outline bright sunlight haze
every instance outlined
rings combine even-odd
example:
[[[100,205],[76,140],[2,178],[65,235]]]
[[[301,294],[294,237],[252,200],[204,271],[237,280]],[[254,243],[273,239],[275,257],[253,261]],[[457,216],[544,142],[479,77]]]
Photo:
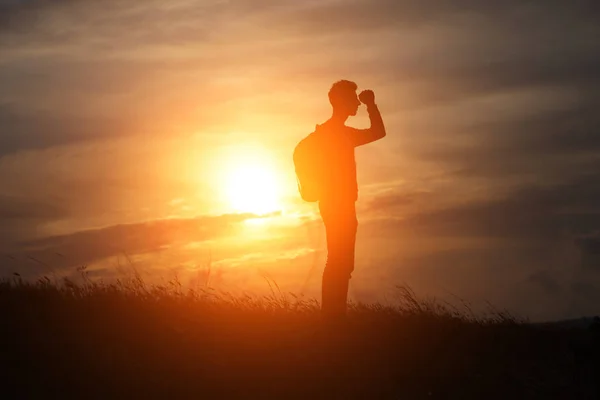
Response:
[[[221,189],[225,191],[228,203],[235,212],[250,213],[261,215],[281,210],[281,187],[274,167],[269,161],[268,154],[262,148],[240,147],[235,149],[225,161],[222,167],[226,172]]]

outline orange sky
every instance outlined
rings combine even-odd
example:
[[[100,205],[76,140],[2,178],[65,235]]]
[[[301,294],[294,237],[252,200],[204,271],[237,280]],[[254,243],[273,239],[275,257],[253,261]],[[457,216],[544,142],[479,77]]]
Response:
[[[79,264],[87,264],[96,277],[117,277],[130,261],[150,280],[178,273],[190,280],[210,265],[217,274],[211,283],[238,290],[264,291],[266,274],[284,289],[316,296],[324,255],[324,233],[313,205],[300,202],[291,157],[295,143],[329,117],[328,88],[337,79],[349,79],[374,90],[389,133],[385,140],[357,150],[360,189],[357,267],[350,292],[354,299],[368,301],[390,297],[395,284],[409,283],[422,295],[459,296],[482,304],[486,300],[536,318],[556,318],[594,312],[600,280],[596,275],[596,247],[600,247],[599,180],[600,142],[587,132],[598,132],[597,104],[598,26],[587,9],[550,0],[547,5],[484,1],[454,5],[441,0],[422,5],[406,1],[191,1],[0,1],[0,220],[0,248],[8,260],[1,270],[31,276],[48,273],[71,274]],[[256,210],[256,199],[236,200],[244,192],[245,168],[266,176],[263,191],[273,190],[267,210]],[[369,124],[364,110],[348,124],[361,128]],[[257,220],[237,212],[278,211]]]

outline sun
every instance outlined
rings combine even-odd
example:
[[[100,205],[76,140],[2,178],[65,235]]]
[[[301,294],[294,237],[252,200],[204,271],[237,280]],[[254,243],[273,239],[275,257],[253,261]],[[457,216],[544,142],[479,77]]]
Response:
[[[227,160],[226,174],[223,178],[223,188],[230,207],[237,212],[247,212],[261,215],[280,210],[280,186],[275,169],[265,152],[254,149],[242,148],[236,150],[232,156]]]
[[[279,206],[277,186],[272,171],[260,165],[240,165],[237,169],[233,170],[227,182],[227,195],[231,206],[238,212],[249,212],[259,214],[263,214],[277,210]]]

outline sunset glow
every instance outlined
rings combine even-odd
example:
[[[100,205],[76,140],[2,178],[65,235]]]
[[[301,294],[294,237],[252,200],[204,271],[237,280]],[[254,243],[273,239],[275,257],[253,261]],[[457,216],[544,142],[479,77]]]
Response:
[[[168,2],[0,0],[0,247],[3,261],[0,278],[22,277],[34,281],[47,274],[80,277],[77,268],[85,265],[94,279],[121,279],[121,266],[131,262],[147,281],[171,280],[174,270],[185,284],[209,266],[222,277],[208,282],[222,289],[271,294],[263,275],[267,273],[283,291],[321,299],[322,275],[328,257],[326,231],[318,203],[303,201],[298,189],[293,152],[299,142],[334,115],[329,93],[335,81],[355,81],[358,91],[371,90],[386,127],[386,138],[355,149],[358,195],[355,270],[350,287],[351,300],[369,303],[391,298],[398,284],[407,284],[417,293],[450,301],[487,302],[538,321],[600,314],[600,132],[598,68],[600,61],[598,14],[590,2],[448,1],[332,1],[173,0]],[[369,109],[364,103],[344,123],[362,130],[370,126]]]

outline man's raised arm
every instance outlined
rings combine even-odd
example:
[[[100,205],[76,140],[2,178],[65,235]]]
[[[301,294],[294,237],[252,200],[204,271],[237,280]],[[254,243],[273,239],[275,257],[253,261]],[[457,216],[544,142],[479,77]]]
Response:
[[[380,139],[386,136],[385,126],[377,105],[375,103],[375,99],[373,91],[369,90],[364,90],[359,95],[359,100],[366,105],[371,125],[369,129],[354,129],[353,135],[355,140],[355,146],[360,146]]]

